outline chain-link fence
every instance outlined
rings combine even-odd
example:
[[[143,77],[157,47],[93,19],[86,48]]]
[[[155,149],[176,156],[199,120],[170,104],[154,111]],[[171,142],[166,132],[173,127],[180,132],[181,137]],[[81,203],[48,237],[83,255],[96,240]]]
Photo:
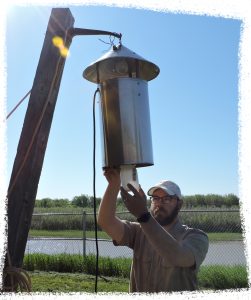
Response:
[[[55,254],[62,253],[87,255],[96,253],[95,232],[94,217],[92,213],[82,212],[84,213],[56,213],[34,214],[32,220],[32,224],[26,248],[26,254],[33,253],[38,253]],[[209,246],[209,251],[202,265],[224,265],[228,266],[239,265],[246,265],[246,261],[244,251],[244,247],[240,214],[239,210],[213,210],[181,210],[180,217],[182,223],[194,228],[199,228],[207,233],[210,241]],[[114,246],[110,238],[99,228],[97,234],[98,238],[99,256],[120,257],[132,257],[132,250],[127,247],[122,246],[118,247]],[[117,213],[121,219],[135,221],[135,218],[127,212]]]

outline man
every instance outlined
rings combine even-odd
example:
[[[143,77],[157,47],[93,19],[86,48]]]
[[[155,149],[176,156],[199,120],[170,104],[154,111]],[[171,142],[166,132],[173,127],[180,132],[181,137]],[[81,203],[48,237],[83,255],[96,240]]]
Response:
[[[108,182],[108,185],[100,205],[98,217],[98,223],[101,227],[113,240],[115,245],[125,245],[133,249],[133,260],[131,270],[129,292],[164,292],[194,290],[196,289],[196,276],[199,268],[205,257],[208,250],[208,237],[204,232],[197,229],[193,229],[181,224],[179,220],[178,215],[183,202],[180,189],[176,184],[170,181],[164,181],[156,185],[149,189],[148,194],[151,198],[151,207],[149,213],[147,207],[146,197],[142,189],[138,191],[130,184],[127,185],[133,193],[133,196],[120,186],[120,177],[119,170],[113,169],[106,169],[104,174]],[[116,216],[116,200],[120,189],[122,198],[129,212],[135,216],[138,222],[132,222],[121,220]]]

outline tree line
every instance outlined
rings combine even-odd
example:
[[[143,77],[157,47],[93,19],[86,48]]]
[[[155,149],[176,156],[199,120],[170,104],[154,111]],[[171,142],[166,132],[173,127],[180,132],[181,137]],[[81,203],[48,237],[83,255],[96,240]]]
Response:
[[[220,208],[225,207],[227,208],[239,206],[239,199],[236,195],[232,194],[223,195],[213,194],[202,195],[202,194],[192,195],[182,197],[184,198],[183,208],[209,207],[215,207]],[[75,207],[88,208],[86,207],[92,208],[94,205],[94,200],[93,196],[82,194],[83,195],[76,196],[71,200],[66,198],[60,199],[53,199],[49,198],[37,199],[35,202],[35,207],[47,208],[58,207]],[[97,196],[96,201],[97,206],[101,203],[101,198]],[[118,205],[122,205],[122,201],[121,198],[118,198]],[[150,203],[150,198],[146,200]]]

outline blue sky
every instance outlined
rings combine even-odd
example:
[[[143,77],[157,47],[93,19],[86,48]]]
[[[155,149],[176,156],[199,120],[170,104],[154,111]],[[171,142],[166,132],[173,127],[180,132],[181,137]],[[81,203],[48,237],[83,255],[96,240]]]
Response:
[[[75,27],[98,29],[123,33],[122,43],[140,55],[158,65],[160,69],[160,75],[148,83],[154,160],[154,166],[138,169],[139,182],[145,190],[161,179],[171,179],[179,184],[184,195],[216,193],[218,194],[239,193],[238,182],[238,57],[241,21],[236,19],[157,12],[145,10],[99,6],[74,6],[70,8],[75,20]],[[110,47],[99,41],[99,37],[108,42],[108,37],[87,36],[89,37],[75,37],[70,48],[70,55],[67,59],[59,93],[37,194],[37,198],[67,198],[71,200],[74,196],[82,194],[92,195],[92,98],[97,86],[83,79],[82,72],[90,63],[98,58]],[[22,96],[31,89],[42,46],[50,14],[52,8],[35,6],[21,7],[16,6],[9,10],[7,22],[7,111],[11,110]],[[7,175],[9,179],[28,102],[27,99],[10,118],[7,123],[7,144],[8,148],[7,167]],[[97,116],[97,180],[96,189],[97,196],[102,196],[106,186],[106,181],[102,174],[101,165],[101,148],[99,140],[99,120]]]

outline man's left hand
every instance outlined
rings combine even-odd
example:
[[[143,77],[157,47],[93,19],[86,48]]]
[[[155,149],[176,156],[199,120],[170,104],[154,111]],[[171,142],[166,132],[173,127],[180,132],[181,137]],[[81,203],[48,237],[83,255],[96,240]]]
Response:
[[[137,218],[138,218],[148,211],[147,206],[146,196],[143,190],[140,187],[140,190],[138,192],[131,184],[127,184],[128,188],[133,192],[133,195],[132,195],[126,191],[123,187],[120,188],[121,192],[121,196],[124,203],[129,212],[135,216]]]

